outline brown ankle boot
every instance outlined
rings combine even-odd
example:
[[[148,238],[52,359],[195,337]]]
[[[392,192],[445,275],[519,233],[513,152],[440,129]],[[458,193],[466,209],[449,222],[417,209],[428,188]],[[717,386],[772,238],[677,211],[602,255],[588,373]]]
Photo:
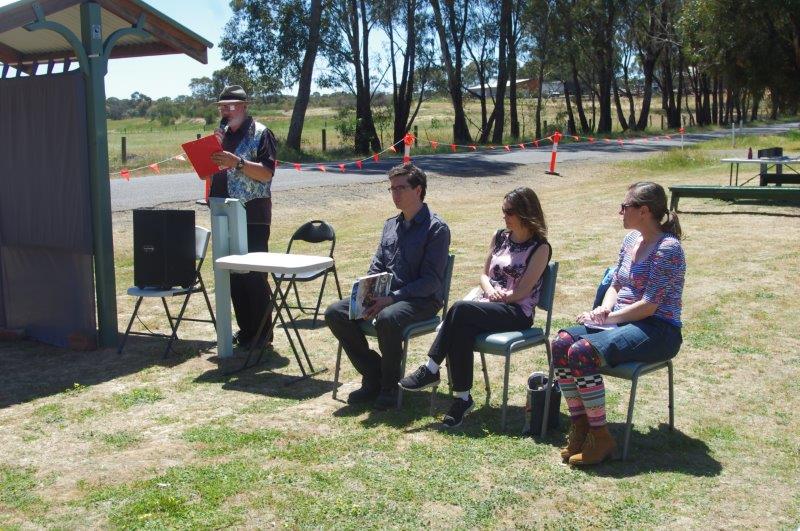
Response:
[[[569,465],[573,466],[598,464],[611,456],[616,449],[616,444],[615,440],[608,430],[606,425],[598,428],[590,428],[580,453],[573,455],[569,458]]]
[[[589,429],[588,419],[586,415],[582,415],[571,419],[571,426],[568,435],[568,445],[564,448],[561,449],[561,457],[564,463],[567,463],[571,456],[580,453]]]

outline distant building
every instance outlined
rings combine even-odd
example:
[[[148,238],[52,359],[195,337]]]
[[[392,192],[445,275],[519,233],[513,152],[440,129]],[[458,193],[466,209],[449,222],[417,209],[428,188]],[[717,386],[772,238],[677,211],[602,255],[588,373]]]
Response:
[[[493,96],[497,88],[496,79],[483,87],[480,85],[471,86],[466,89],[467,93],[477,98],[480,98],[483,92],[487,91],[489,96]],[[536,92],[538,88],[538,84],[537,80],[530,78],[525,78],[521,79],[517,79],[515,84],[518,91],[532,93]],[[511,84],[510,81],[506,83],[506,89],[510,88]]]

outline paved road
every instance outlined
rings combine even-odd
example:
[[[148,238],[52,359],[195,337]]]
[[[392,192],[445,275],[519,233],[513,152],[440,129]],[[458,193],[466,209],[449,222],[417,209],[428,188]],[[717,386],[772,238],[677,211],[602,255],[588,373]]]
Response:
[[[516,149],[506,153],[502,148],[489,151],[467,152],[414,157],[414,162],[426,170],[437,174],[474,177],[498,176],[511,173],[517,166],[535,164],[544,166],[549,163],[551,148],[549,144],[540,148]],[[135,208],[145,208],[167,203],[190,201],[202,197],[204,190],[202,181],[193,173],[138,177],[127,181],[118,178],[111,181],[112,211],[123,211]],[[315,171],[298,171],[285,167],[279,168],[272,187],[273,191],[340,184],[379,182],[384,179],[387,171],[398,161],[394,159],[365,163],[363,169],[345,173],[330,171],[326,173]],[[558,162],[596,160],[602,162],[642,157],[650,153],[666,150],[680,145],[680,138],[677,134],[670,140],[626,142],[622,148],[616,142],[574,143],[559,146]],[[743,133],[748,134],[776,134],[798,129],[800,123],[787,123],[758,127],[745,127]],[[730,135],[730,130],[709,133],[691,134],[684,137],[686,145]]]

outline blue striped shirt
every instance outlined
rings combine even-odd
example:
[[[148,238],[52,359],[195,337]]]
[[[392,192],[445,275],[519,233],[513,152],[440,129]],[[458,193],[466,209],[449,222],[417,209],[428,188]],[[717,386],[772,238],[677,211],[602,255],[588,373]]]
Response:
[[[618,264],[612,285],[619,291],[614,310],[618,310],[640,300],[644,300],[658,306],[653,316],[682,327],[681,317],[682,295],[686,265],[684,253],[679,240],[670,234],[665,234],[645,259],[633,264],[633,252],[641,235],[638,231],[632,231],[624,238],[620,251]]]

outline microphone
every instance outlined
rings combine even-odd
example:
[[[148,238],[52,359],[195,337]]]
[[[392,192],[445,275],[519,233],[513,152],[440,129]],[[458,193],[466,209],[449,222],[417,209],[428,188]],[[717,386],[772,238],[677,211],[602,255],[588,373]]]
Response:
[[[222,117],[220,121],[218,129],[220,129],[221,130],[223,135],[227,133],[229,128],[228,121],[229,123],[229,121],[228,117]]]

